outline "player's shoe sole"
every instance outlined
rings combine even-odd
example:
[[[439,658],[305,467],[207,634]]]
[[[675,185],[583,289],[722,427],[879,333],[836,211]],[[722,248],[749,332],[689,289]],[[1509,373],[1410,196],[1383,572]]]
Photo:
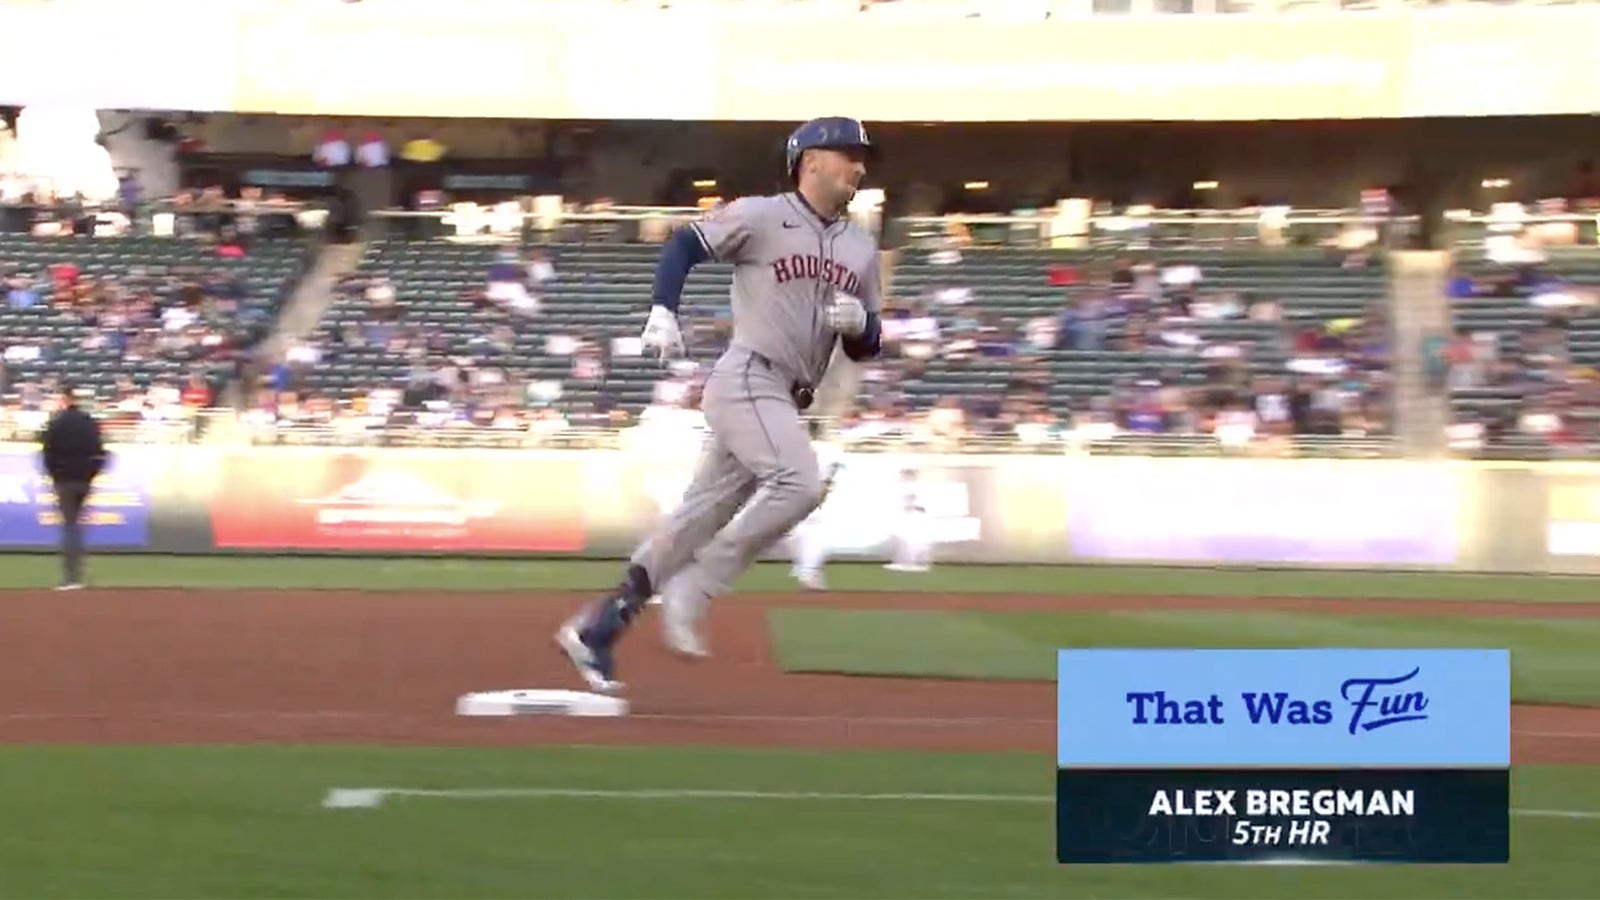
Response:
[[[593,691],[606,694],[614,694],[623,690],[625,684],[613,678],[609,650],[597,650],[586,644],[579,629],[578,619],[565,622],[555,633],[554,639],[559,649],[563,652],[580,675]]]
[[[676,623],[664,622],[662,631],[664,643],[669,651],[681,658],[692,661],[698,661],[709,658],[710,654],[702,638],[693,628]]]
[[[798,571],[793,573],[793,576],[805,589],[813,591],[826,591],[826,584],[824,579],[820,572],[810,572]]]
[[[699,626],[705,612],[706,600],[702,599],[699,603],[683,595],[681,586],[676,594],[670,597],[663,595],[661,609],[661,631],[663,642],[668,650],[679,657],[687,660],[696,661],[708,658],[710,654]]]

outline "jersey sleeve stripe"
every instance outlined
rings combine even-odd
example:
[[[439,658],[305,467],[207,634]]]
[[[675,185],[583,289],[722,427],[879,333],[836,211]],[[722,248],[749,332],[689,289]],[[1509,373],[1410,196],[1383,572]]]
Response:
[[[716,259],[716,253],[697,222],[691,222],[690,225],[709,258]]]

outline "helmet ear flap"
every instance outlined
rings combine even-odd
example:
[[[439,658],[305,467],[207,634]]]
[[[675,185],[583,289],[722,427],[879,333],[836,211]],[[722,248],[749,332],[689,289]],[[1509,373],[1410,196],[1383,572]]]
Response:
[[[811,148],[800,148],[791,154],[791,158],[788,175],[792,183],[798,184],[806,153]]]

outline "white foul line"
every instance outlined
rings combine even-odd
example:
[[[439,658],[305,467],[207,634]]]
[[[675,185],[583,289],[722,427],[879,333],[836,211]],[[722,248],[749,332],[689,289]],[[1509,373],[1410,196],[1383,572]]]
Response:
[[[776,791],[713,789],[600,789],[558,788],[476,788],[452,789],[374,788],[332,788],[322,802],[323,808],[369,808],[379,806],[389,797],[413,797],[459,799],[552,798],[581,798],[643,800],[710,800],[912,802],[988,803],[1023,803],[1034,804],[1055,802],[1053,797],[1028,794],[952,793],[879,793]]]
[[[642,800],[725,800],[887,802],[986,803],[1046,804],[1056,802],[1053,796],[1030,794],[970,793],[874,793],[740,790],[720,789],[607,789],[510,787],[498,788],[425,789],[417,788],[332,788],[322,800],[323,809],[378,808],[390,797],[461,799],[535,799],[568,798]],[[1592,821],[1600,820],[1600,811],[1527,808],[1512,808],[1511,815],[1518,817]]]
[[[634,713],[624,718],[628,721],[653,721],[722,724],[800,724],[895,728],[983,728],[999,726],[1056,726],[1054,717],[985,716],[906,716],[862,714],[855,715],[703,713]],[[154,709],[142,711],[119,710],[117,719],[133,721],[270,721],[343,720],[397,724],[434,722],[441,714],[422,712],[382,712],[367,710],[284,710],[280,709],[187,711]],[[104,721],[111,717],[103,712],[55,712],[18,710],[0,712],[0,722],[63,721]],[[1564,741],[1600,742],[1600,730],[1586,731],[1527,729],[1512,728],[1512,737]]]

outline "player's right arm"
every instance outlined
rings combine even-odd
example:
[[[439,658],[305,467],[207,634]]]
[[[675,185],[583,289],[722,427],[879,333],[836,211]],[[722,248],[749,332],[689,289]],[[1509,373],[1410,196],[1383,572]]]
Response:
[[[679,228],[666,241],[657,266],[653,288],[653,305],[677,313],[688,275],[694,267],[706,261],[743,262],[750,258],[749,250],[753,245],[753,235],[759,208],[759,198],[741,198],[730,203],[702,219]]]
[[[876,253],[871,258],[868,271],[861,280],[859,299],[865,312],[865,320],[861,333],[853,336],[841,336],[841,346],[847,357],[856,362],[861,363],[879,357],[882,348],[881,289],[878,257]]]

